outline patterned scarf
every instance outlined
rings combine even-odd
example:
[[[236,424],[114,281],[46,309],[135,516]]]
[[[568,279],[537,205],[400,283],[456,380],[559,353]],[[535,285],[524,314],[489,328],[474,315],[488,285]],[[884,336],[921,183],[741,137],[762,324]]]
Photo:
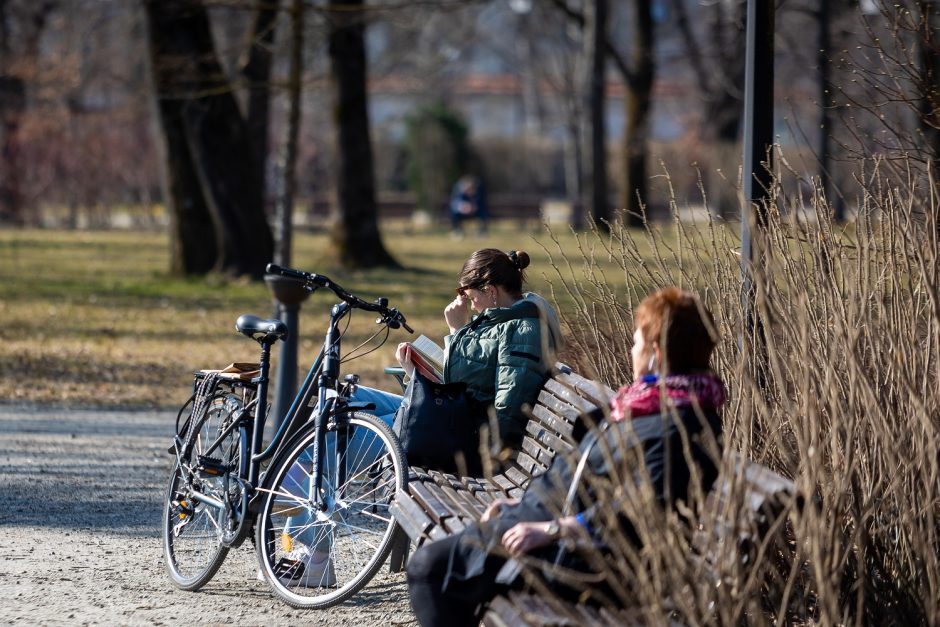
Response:
[[[726,399],[726,389],[720,378],[714,373],[688,375],[667,375],[661,383],[659,375],[647,375],[634,382],[619,389],[611,402],[611,420],[616,422],[626,419],[658,414],[666,407],[683,408],[697,406],[706,410],[718,410]],[[660,397],[660,389],[665,389],[667,396],[666,402],[662,403]]]

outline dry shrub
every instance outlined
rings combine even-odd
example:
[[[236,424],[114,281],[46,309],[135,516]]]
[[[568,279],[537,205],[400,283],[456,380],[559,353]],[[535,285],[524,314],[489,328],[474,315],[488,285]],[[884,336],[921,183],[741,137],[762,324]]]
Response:
[[[577,306],[564,308],[579,370],[615,388],[630,379],[633,306],[650,290],[672,284],[696,290],[714,314],[721,337],[714,364],[729,386],[730,400],[724,415],[726,452],[734,450],[793,479],[806,505],[791,508],[784,529],[750,551],[742,565],[742,547],[734,541],[711,547],[712,560],[703,560],[686,516],[711,529],[717,516],[733,522],[740,511],[707,513],[701,493],[687,506],[663,515],[643,494],[623,500],[623,485],[599,486],[603,502],[625,502],[624,506],[609,512],[608,528],[615,528],[617,514],[632,520],[645,544],[641,552],[617,540],[606,562],[610,581],[616,581],[614,605],[630,604],[647,624],[803,624],[940,625],[940,471],[938,457],[940,421],[940,321],[938,201],[935,183],[911,178],[903,185],[891,185],[875,166],[858,188],[857,222],[839,229],[828,221],[829,207],[818,191],[806,207],[788,200],[782,186],[775,188],[754,271],[758,333],[744,332],[738,228],[716,222],[691,227],[677,221],[636,232],[613,224],[612,232],[581,235],[578,250],[552,249],[556,296],[572,299]],[[618,267],[617,277],[605,272],[599,262]]]

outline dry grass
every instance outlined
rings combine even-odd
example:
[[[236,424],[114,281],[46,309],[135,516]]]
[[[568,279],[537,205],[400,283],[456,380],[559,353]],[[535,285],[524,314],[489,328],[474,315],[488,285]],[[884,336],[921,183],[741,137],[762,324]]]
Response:
[[[643,527],[644,551],[618,546],[613,575],[648,624],[799,624],[940,625],[940,393],[940,311],[937,197],[911,184],[909,189],[885,187],[858,191],[863,201],[857,222],[844,231],[827,222],[801,222],[772,208],[756,272],[757,308],[765,342],[743,332],[738,232],[717,224],[692,230],[678,223],[642,233],[615,228],[611,235],[582,235],[576,255],[559,242],[553,250],[558,286],[578,307],[563,310],[584,354],[579,367],[615,387],[628,379],[633,307],[649,289],[674,284],[697,290],[715,315],[721,337],[716,366],[730,386],[731,401],[726,410],[725,444],[793,478],[808,505],[790,512],[783,544],[764,545],[753,568],[742,568],[734,542],[717,549],[725,554],[717,574],[691,551],[688,528],[675,514],[665,520],[635,502],[625,514]],[[829,214],[818,195],[809,209]],[[652,256],[638,252],[653,246]]]

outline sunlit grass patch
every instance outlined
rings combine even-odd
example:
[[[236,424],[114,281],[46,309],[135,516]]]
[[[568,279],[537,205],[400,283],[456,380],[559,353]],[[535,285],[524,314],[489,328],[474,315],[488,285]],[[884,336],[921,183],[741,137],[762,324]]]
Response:
[[[192,370],[257,359],[257,345],[234,331],[234,320],[242,313],[273,316],[273,303],[264,283],[218,276],[182,278],[169,275],[169,246],[166,234],[146,231],[101,231],[3,230],[0,234],[0,377],[5,402],[52,403],[62,405],[176,406],[186,398]],[[327,275],[361,297],[371,300],[384,295],[403,312],[417,332],[439,338],[447,332],[441,312],[453,296],[461,264],[474,250],[484,247],[525,250],[533,257],[528,273],[529,287],[548,296],[552,293],[551,237],[557,237],[561,247],[574,250],[580,245],[566,229],[553,236],[541,229],[531,233],[518,230],[514,224],[497,224],[485,238],[471,235],[459,240],[442,230],[414,231],[405,223],[390,223],[384,230],[386,244],[404,268],[349,272],[322,264],[325,235],[298,231],[295,237],[293,266]],[[301,309],[300,369],[308,368],[322,342],[329,308],[336,299],[330,291],[322,290],[312,295]],[[406,332],[394,332],[384,347],[344,366],[346,372],[359,372],[364,383],[395,391],[397,384],[381,370],[394,362],[394,345],[409,338]],[[352,317],[343,349],[348,352],[377,330],[373,316],[357,311]],[[560,307],[575,307],[566,293],[558,294]],[[615,264],[602,259],[602,266],[615,270]]]

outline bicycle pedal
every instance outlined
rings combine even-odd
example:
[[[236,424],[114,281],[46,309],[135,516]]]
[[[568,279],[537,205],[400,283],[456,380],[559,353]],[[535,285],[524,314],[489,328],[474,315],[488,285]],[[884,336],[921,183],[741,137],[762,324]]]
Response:
[[[194,516],[195,510],[191,506],[189,502],[184,499],[172,501],[172,504],[176,510],[177,515],[180,520]]]
[[[221,460],[205,456],[198,456],[199,465],[196,471],[203,475],[218,476],[225,474],[228,470],[228,468]]]

